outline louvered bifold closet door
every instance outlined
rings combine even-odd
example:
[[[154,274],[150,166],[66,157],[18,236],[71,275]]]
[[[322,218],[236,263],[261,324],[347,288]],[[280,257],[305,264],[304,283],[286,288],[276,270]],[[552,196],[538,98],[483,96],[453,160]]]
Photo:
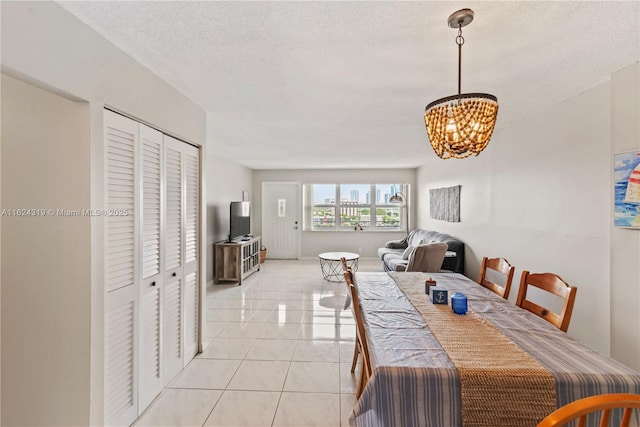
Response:
[[[105,171],[106,175],[105,208],[109,211],[119,213],[104,217],[105,229],[104,275],[105,281],[105,352],[104,356],[105,372],[104,412],[106,425],[129,425],[136,419],[138,412],[138,319],[138,289],[136,285],[138,258],[135,250],[138,244],[136,232],[137,224],[135,209],[139,201],[136,186],[138,179],[138,172],[136,167],[138,142],[138,124],[134,121],[105,110],[104,114],[105,126]]]
[[[139,405],[141,413],[161,391],[163,386],[162,345],[162,313],[163,291],[160,259],[162,231],[161,216],[162,151],[163,136],[161,132],[140,123],[141,166],[142,175],[141,190],[141,215],[142,219],[141,234],[141,256],[142,262],[140,286],[141,315],[140,320],[140,400]]]
[[[183,144],[184,148],[185,214],[184,213],[185,255],[184,273],[185,277],[185,317],[184,340],[185,363],[196,354],[198,346],[198,338],[199,310],[198,251],[200,192],[200,173],[199,150],[191,145]]]
[[[184,226],[183,201],[184,197],[183,180],[183,143],[164,134],[164,171],[165,187],[164,222],[165,226],[164,243],[164,261],[163,272],[164,288],[163,321],[163,352],[165,371],[165,384],[183,368],[184,352],[183,344],[184,274],[183,265],[184,249],[183,234]]]

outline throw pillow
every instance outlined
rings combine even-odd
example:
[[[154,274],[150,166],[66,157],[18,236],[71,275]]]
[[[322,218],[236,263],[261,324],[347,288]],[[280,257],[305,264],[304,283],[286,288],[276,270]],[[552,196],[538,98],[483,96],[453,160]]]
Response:
[[[386,242],[385,246],[386,248],[395,249],[403,249],[407,248],[407,242],[403,240],[394,240],[392,241]]]
[[[385,247],[392,249],[405,249],[409,245],[409,241],[410,237],[413,233],[412,231],[412,233],[401,240],[396,240],[390,241],[385,244]]]
[[[415,250],[416,246],[408,246],[405,250],[402,255],[402,258],[406,260],[410,257],[411,253]]]

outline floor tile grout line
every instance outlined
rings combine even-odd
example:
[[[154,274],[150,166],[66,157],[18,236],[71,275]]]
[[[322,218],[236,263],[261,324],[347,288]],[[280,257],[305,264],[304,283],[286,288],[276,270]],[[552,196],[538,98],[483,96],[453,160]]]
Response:
[[[201,426],[202,427],[204,427],[211,416],[214,410],[222,398],[223,394],[224,396],[225,389],[220,395],[211,409],[208,414]]]
[[[300,321],[283,323],[300,325],[298,334],[296,338],[270,337],[251,337],[237,336],[219,337],[223,330],[231,329],[232,325],[243,323],[247,324],[252,323],[261,324],[263,329],[268,324],[275,324],[280,323],[267,321],[257,322],[247,321],[258,316],[272,316],[273,312],[277,311],[277,306],[270,310],[261,310],[260,304],[272,304],[264,302],[257,302],[258,308],[207,308],[213,310],[252,310],[253,314],[247,319],[238,319],[224,322],[227,323],[215,337],[207,337],[212,343],[217,338],[234,338],[251,340],[251,345],[244,355],[240,364],[232,376],[223,392],[230,391],[228,387],[240,366],[245,360],[258,361],[274,361],[274,358],[262,359],[246,359],[259,340],[276,340],[295,341],[291,357],[280,361],[289,363],[283,384],[279,392],[278,401],[272,419],[271,426],[275,425],[276,417],[282,401],[284,392],[284,386],[291,373],[292,362],[313,363],[338,363],[338,378],[340,382],[340,387],[337,393],[332,393],[313,391],[291,391],[291,393],[304,393],[338,395],[338,414],[339,425],[344,425],[342,417],[343,401],[342,396],[353,395],[353,393],[343,393],[341,384],[342,343],[353,344],[353,339],[344,336],[334,337],[329,339],[310,336],[303,337],[303,332],[304,325],[327,325],[337,328],[354,326],[355,322],[338,318],[331,322],[315,322],[314,318],[329,317],[329,313],[335,313],[335,309],[319,310],[315,307],[322,296],[336,295],[334,284],[310,284],[301,292],[296,292],[297,298],[290,300],[281,297],[292,297],[291,291],[284,286],[269,289],[270,283],[286,283],[299,280],[298,276],[289,278],[285,278],[266,282],[261,281],[247,282],[242,291],[256,291],[253,296],[260,297],[259,292],[268,290],[273,292],[268,295],[281,296],[277,300],[273,298],[246,298],[255,301],[280,301],[287,306],[302,307],[298,310],[289,310],[302,312]],[[321,343],[336,343],[338,352],[337,359],[327,360],[294,360],[296,350],[301,344],[314,341]],[[234,298],[226,298],[231,295],[213,295],[208,292],[207,298],[212,297],[232,301],[242,297],[236,294]],[[261,311],[270,311],[270,315],[261,314]],[[220,303],[234,305],[237,302]],[[215,403],[218,405],[221,398]]]
[[[278,401],[276,405],[276,408],[273,415],[271,423],[271,427],[273,427],[278,411],[279,406],[282,399],[283,391],[281,391],[279,396]],[[286,382],[286,377],[285,380]],[[284,388],[284,385],[283,386]]]
[[[276,409],[274,412],[273,418],[271,424],[272,427],[275,422],[276,417],[278,413],[279,406],[282,399],[282,396],[289,372],[291,368],[291,361],[289,361],[289,365],[286,372],[284,380],[282,384],[282,389],[278,400],[278,404],[276,405]]]
[[[340,392],[315,391],[295,390],[285,390],[261,389],[245,388],[239,389],[227,388],[223,389],[219,388],[206,388],[196,387],[192,388],[184,387],[176,387],[174,388],[166,388],[161,395],[157,396],[159,398],[168,391],[173,390],[186,390],[201,391],[240,392],[248,392],[271,393],[285,393],[308,394],[342,395],[354,395],[354,393]]]

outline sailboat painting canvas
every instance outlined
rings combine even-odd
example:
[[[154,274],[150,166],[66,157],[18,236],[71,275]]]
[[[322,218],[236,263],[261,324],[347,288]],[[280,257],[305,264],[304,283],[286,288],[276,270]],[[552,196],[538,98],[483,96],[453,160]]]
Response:
[[[640,150],[618,154],[614,155],[614,225],[619,227],[634,228],[640,228]]]

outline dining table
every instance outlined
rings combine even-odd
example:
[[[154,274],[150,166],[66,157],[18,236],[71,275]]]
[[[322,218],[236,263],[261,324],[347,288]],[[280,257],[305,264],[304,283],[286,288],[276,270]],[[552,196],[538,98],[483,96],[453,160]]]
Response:
[[[461,274],[452,273],[386,272],[356,272],[355,278],[369,354],[372,373],[349,418],[349,424],[354,427],[415,426],[453,427],[458,426],[536,426],[539,421],[555,409],[580,398],[603,393],[640,393],[640,373],[574,339],[538,316],[497,295]],[[448,290],[447,304],[433,304],[425,289],[425,279],[432,279],[439,290]],[[467,299],[467,314],[455,314],[450,307],[452,293],[463,293]],[[589,418],[588,425],[597,425],[595,418]],[[614,422],[620,415],[614,411]],[[640,418],[636,410],[635,423]]]

